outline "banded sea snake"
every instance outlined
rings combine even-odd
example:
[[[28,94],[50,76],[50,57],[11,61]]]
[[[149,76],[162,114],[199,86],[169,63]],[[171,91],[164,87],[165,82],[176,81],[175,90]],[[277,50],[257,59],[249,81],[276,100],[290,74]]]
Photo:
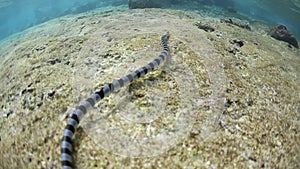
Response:
[[[169,53],[169,49],[167,43],[167,39],[168,41],[170,35],[167,31],[161,38],[161,42],[163,49],[160,55],[151,62],[145,66],[138,69],[130,74],[112,82],[112,83],[106,85],[98,91],[97,91],[84,101],[82,103],[71,115],[67,124],[65,128],[61,144],[61,161],[63,169],[70,169],[74,167],[72,156],[73,149],[72,144],[72,138],[76,129],[76,128],[83,117],[86,113],[89,108],[95,105],[95,103],[107,96],[112,92],[118,89],[143,76],[158,67],[162,63],[167,60]]]

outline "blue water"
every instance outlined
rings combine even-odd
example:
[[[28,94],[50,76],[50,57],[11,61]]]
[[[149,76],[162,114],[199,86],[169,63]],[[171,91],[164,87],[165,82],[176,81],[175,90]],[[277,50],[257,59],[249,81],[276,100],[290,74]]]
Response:
[[[1,40],[13,34],[21,31],[54,18],[70,14],[74,14],[88,11],[96,8],[123,5],[127,5],[128,0],[54,0],[0,0],[0,40]],[[224,8],[224,12],[229,9],[245,15],[252,19],[257,19],[266,21],[272,24],[283,24],[289,28],[296,36],[299,41],[300,37],[300,0],[197,0],[206,5],[216,6]],[[170,8],[176,6],[177,9],[182,8],[186,10],[193,0],[171,0],[170,6],[165,6],[165,8]],[[190,6],[190,9],[195,9],[195,6]],[[200,5],[198,9],[202,9]]]

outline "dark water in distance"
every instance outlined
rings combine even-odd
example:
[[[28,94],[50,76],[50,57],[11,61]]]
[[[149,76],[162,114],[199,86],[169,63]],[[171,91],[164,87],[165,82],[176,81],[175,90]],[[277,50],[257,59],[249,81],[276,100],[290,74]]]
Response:
[[[127,5],[128,0],[54,0],[0,0],[0,40],[13,34],[21,31],[54,18],[70,14],[74,14],[88,11],[97,8],[123,5]],[[284,24],[296,35],[298,40],[300,39],[300,0],[172,0],[169,6],[165,8],[188,9],[194,10],[198,7],[191,4],[196,1],[203,5],[212,6],[217,6],[225,10],[229,10],[246,15],[250,18],[264,20],[273,24]],[[201,9],[200,5],[198,9]]]

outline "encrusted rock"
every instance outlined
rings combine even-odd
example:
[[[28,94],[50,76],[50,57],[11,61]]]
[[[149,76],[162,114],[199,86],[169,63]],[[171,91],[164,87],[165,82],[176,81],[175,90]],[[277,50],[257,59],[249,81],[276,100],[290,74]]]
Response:
[[[222,18],[220,19],[221,23],[226,23],[237,26],[244,29],[251,30],[251,27],[246,23],[244,23],[241,21],[234,20],[230,18]]]
[[[297,48],[299,48],[297,40],[294,36],[292,32],[289,30],[288,30],[286,26],[282,25],[278,25],[272,29],[268,34],[269,35],[274,38],[281,41],[284,41]]]
[[[197,21],[194,25],[198,27],[198,28],[203,30],[207,32],[212,32],[216,29],[215,28],[209,25],[201,23],[200,21]]]

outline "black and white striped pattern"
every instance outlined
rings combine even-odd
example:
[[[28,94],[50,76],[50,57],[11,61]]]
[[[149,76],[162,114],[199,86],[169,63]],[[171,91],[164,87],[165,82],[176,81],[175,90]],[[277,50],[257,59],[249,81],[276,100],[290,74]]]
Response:
[[[169,54],[169,49],[167,45],[167,41],[169,37],[169,32],[161,37],[161,41],[163,48],[163,50],[159,56],[151,62],[145,66],[131,73],[105,86],[101,89],[93,94],[80,105],[72,114],[68,122],[64,132],[61,144],[61,160],[63,169],[70,169],[74,167],[72,159],[72,138],[74,134],[76,128],[83,117],[86,113],[89,108],[95,105],[95,103],[107,96],[112,92],[128,84],[134,80],[139,78],[156,68],[163,62],[166,60]]]

